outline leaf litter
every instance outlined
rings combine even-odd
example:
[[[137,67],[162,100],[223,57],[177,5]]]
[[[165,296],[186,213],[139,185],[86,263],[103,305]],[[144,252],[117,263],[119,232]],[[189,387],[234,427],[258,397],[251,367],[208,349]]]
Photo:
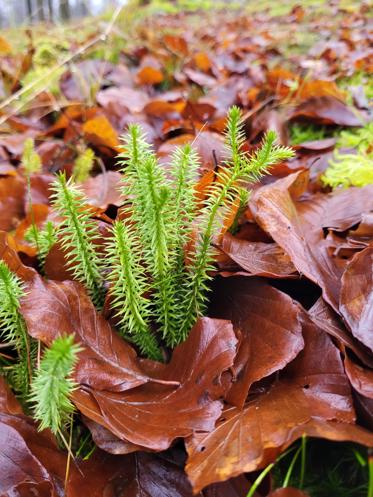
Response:
[[[297,6],[280,18],[263,13],[241,16],[236,12],[204,14],[208,22],[200,24],[193,13],[158,16],[134,28],[137,35],[108,62],[93,52],[61,73],[56,97],[49,89],[35,93],[33,102],[20,110],[5,107],[0,140],[0,257],[27,288],[20,307],[30,337],[47,347],[58,337],[71,334],[82,347],[74,374],[77,387],[72,396],[79,418],[98,447],[87,460],[76,455],[65,482],[66,453],[49,430],[40,431],[0,376],[0,495],[5,497],[36,494],[44,497],[105,496],[246,496],[253,482],[253,473],[272,463],[303,435],[335,441],[349,441],[373,447],[372,369],[373,363],[372,235],[373,186],[330,189],[321,182],[341,128],[361,128],[372,118],[362,82],[369,72],[368,16],[363,4],[352,14],[333,3],[327,20],[308,7]],[[224,223],[216,242],[217,255],[207,315],[197,322],[186,341],[170,352],[166,364],[146,359],[116,333],[108,303],[98,313],[80,282],[74,281],[59,242],[52,246],[43,271],[27,236],[31,227],[57,218],[50,201],[50,185],[57,170],[72,175],[78,154],[90,147],[95,154],[90,177],[81,185],[104,240],[113,221],[122,215],[123,197],[117,189],[121,179],[115,160],[123,132],[133,123],[140,124],[165,168],[176,146],[192,143],[200,158],[198,196],[201,205],[226,156],[222,135],[228,109],[235,103],[243,109],[246,151],[253,152],[264,132],[275,129],[281,143],[291,145],[296,126],[308,126],[304,140],[294,145],[295,157],[275,166],[263,179],[250,186],[254,191],[242,210],[232,206],[232,229]],[[22,85],[22,78],[31,69],[34,46],[21,58],[6,41],[0,57],[3,90],[8,98]],[[21,163],[24,142],[33,137],[41,169],[28,177]],[[288,28],[298,40],[302,29],[323,38],[308,48],[290,55]],[[294,488],[258,488],[255,496],[301,497],[308,494]],[[313,125],[324,130],[322,137],[311,134]],[[355,73],[363,74],[356,85],[353,78]]]

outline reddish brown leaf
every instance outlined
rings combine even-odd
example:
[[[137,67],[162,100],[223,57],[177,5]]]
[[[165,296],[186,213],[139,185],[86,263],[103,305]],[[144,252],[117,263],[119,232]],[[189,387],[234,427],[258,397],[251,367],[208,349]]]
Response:
[[[219,248],[243,269],[251,275],[256,275],[265,276],[273,278],[287,278],[297,272],[290,258],[279,245],[272,243],[252,242],[237,238],[228,233],[226,233]]]
[[[302,434],[327,438],[333,440],[350,440],[370,446],[373,442],[373,435],[367,431],[354,425],[354,414],[348,381],[344,373],[339,351],[327,336],[311,323],[304,323],[304,332],[306,347],[284,372],[280,380],[275,382],[269,390],[252,398],[243,410],[228,406],[213,432],[195,434],[189,441],[187,445],[189,457],[186,470],[196,492],[213,481],[221,481],[243,472],[249,472],[265,466]]]
[[[373,206],[373,195],[371,195],[371,187],[349,189],[341,193],[337,192],[329,195],[316,194],[304,200],[297,201],[292,198],[300,195],[306,185],[304,181],[304,174],[298,172],[256,190],[250,205],[258,223],[289,255],[297,270],[322,287],[324,299],[338,312],[338,304],[341,282],[341,278],[346,262],[336,257],[332,258],[328,248],[328,241],[324,239],[323,228],[325,224],[325,218],[329,215],[329,224],[334,223],[329,214],[332,207],[343,205],[343,209],[352,208],[354,219],[361,219],[362,211],[369,211]]]
[[[331,124],[343,126],[360,126],[364,124],[362,119],[359,119],[352,111],[349,107],[340,100],[332,96],[316,96],[308,99],[298,106],[291,115],[291,119],[298,118],[304,118],[322,124]]]
[[[242,407],[252,384],[273,373],[282,369],[297,356],[304,346],[300,317],[300,308],[289,296],[271,287],[263,281],[255,279],[249,280],[237,278],[222,281],[214,289],[211,312],[214,316],[231,320],[235,328],[239,330],[242,334],[236,359],[232,370],[236,379],[226,397],[229,403]]]
[[[22,302],[21,311],[26,323],[30,335],[48,345],[59,336],[74,334],[77,340],[85,349],[79,354],[79,362],[75,374],[77,381],[93,388],[121,392],[136,387],[151,379],[143,372],[133,349],[111,329],[110,325],[96,310],[80,284],[71,281],[59,282],[50,281],[45,283],[40,277],[36,277],[28,287],[28,291]]]
[[[346,270],[342,277],[342,285],[340,299],[340,309],[345,320],[351,328],[353,335],[373,351],[373,247],[368,247],[362,251],[356,254],[348,265]]]
[[[20,176],[16,175],[4,177],[0,177],[0,230],[9,231],[13,229],[24,214],[24,196],[26,191],[25,182]]]
[[[16,274],[21,280],[26,281],[24,282],[33,280],[36,275],[36,271],[33,269],[22,264],[18,256],[17,252],[13,248],[10,236],[6,233],[0,230],[0,259],[4,261],[12,272]]]
[[[344,325],[342,321],[339,317],[325,302],[321,297],[312,307],[309,311],[308,314],[312,321],[320,328],[342,343],[344,345],[352,350],[361,361],[369,367],[373,368],[373,359],[367,348],[364,347],[359,341],[354,338]]]
[[[371,399],[373,399],[373,370],[371,369],[364,368],[354,362],[346,355],[344,362],[345,366],[345,370],[348,377],[354,389],[362,395]]]
[[[109,171],[87,179],[81,186],[82,190],[88,198],[91,205],[104,209],[106,209],[110,204],[118,207],[123,204],[123,200],[119,190],[120,184],[122,177],[119,172]]]
[[[107,322],[96,311],[80,285],[74,282],[44,282],[38,277],[29,286],[27,295],[23,299],[21,312],[25,319],[30,335],[48,344],[58,336],[75,333],[76,341],[81,343],[84,349],[79,356],[80,360],[76,368],[75,378],[83,386],[74,395],[74,402],[84,415],[105,427],[118,437],[134,444],[157,450],[166,449],[175,438],[188,436],[195,430],[212,428],[221,411],[221,403],[213,398],[216,390],[214,383],[233,362],[236,341],[231,324],[226,321],[203,319],[196,325],[187,341],[175,349],[171,362],[152,378],[142,368],[133,349],[112,330]],[[154,383],[143,388],[133,388],[148,382]],[[133,389],[125,395],[127,389]]]
[[[150,384],[125,393],[94,390],[90,388],[83,388],[74,394],[74,402],[82,413],[89,418],[104,426],[119,438],[152,450],[163,450],[169,447],[174,439],[187,436],[195,431],[212,429],[222,409],[222,403],[214,399],[223,393],[223,388],[217,388],[221,374],[233,364],[236,341],[231,324],[226,321],[203,318],[194,327],[187,341],[180,345],[174,350],[171,362],[156,376],[165,382],[176,381],[181,385],[179,387]]]
[[[146,104],[147,104],[149,99],[145,92],[125,87],[115,87],[100,91],[97,95],[97,103],[109,111],[110,110],[116,109],[118,113],[122,115],[127,112],[136,113],[141,112]]]
[[[96,497],[110,496],[133,497],[193,497],[191,486],[182,470],[175,464],[155,455],[143,453],[127,456],[114,456],[106,454],[101,451],[97,451],[88,462],[81,464],[80,468],[83,474],[76,473],[69,481],[67,489],[67,497],[79,497],[83,496]]]
[[[188,55],[188,47],[186,42],[184,38],[180,36],[174,35],[170,35],[166,34],[168,35],[163,36],[163,41],[167,48],[172,51],[184,56]]]

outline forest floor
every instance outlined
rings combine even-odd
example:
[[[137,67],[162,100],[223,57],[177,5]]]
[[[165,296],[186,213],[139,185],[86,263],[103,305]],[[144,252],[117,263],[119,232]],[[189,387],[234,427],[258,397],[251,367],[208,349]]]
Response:
[[[76,20],[65,25],[10,29],[0,32],[0,251],[3,260],[24,284],[27,291],[19,309],[29,335],[48,347],[55,336],[69,329],[70,315],[78,319],[70,327],[85,347],[76,369],[74,434],[70,445],[74,458],[65,486],[65,496],[119,496],[226,497],[373,497],[373,390],[373,283],[373,114],[372,17],[368,2],[352,1],[256,2],[226,6],[207,0],[169,3],[158,0],[145,7],[126,6],[93,19]],[[228,156],[223,140],[227,113],[234,104],[241,108],[245,151],[253,154],[267,131],[276,131],[278,143],[292,148],[295,157],[274,165],[264,177],[250,185],[251,198],[233,202],[214,242],[217,253],[206,321],[200,320],[186,341],[176,348],[167,366],[138,357],[128,343],[118,345],[120,360],[107,344],[115,341],[109,295],[101,315],[96,311],[81,287],[72,295],[73,277],[60,244],[51,245],[41,267],[39,246],[31,236],[33,227],[42,232],[47,222],[59,223],[49,188],[59,170],[77,178],[104,239],[115,219],[122,216],[123,197],[118,190],[122,178],[116,158],[129,123],[140,125],[165,168],[177,147],[192,143],[200,159],[196,194],[202,207]],[[68,456],[50,433],[37,431],[28,410],[0,377],[0,437],[10,437],[4,459],[0,450],[0,476],[1,497],[37,490],[44,497],[61,496]],[[88,320],[98,320],[103,339],[99,346],[78,311],[83,304]],[[0,359],[9,360],[7,345],[0,335]],[[35,170],[24,168],[31,156],[38,166]],[[216,324],[218,319],[233,322],[233,328]],[[17,385],[7,379],[18,398]],[[50,310],[56,321],[44,318]],[[17,459],[15,446],[24,455]]]

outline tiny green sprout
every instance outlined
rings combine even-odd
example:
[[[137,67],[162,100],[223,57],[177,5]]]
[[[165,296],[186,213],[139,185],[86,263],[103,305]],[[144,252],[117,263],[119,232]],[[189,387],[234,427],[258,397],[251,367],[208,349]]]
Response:
[[[42,164],[41,159],[39,155],[35,149],[34,140],[31,138],[27,138],[24,143],[23,153],[21,158],[21,162],[25,171],[26,175],[29,176],[35,173],[40,173],[42,170]]]
[[[74,412],[74,406],[70,399],[72,393],[78,386],[71,378],[73,371],[78,359],[78,353],[82,350],[80,346],[74,343],[74,337],[70,335],[61,337],[55,339],[51,346],[45,352],[38,369],[32,381],[31,390],[29,401],[33,406],[35,419],[40,422],[39,427],[40,431],[49,427],[54,434],[60,433],[63,426],[68,420],[69,416]]]
[[[77,183],[81,183],[85,181],[89,178],[91,171],[94,165],[95,155],[92,149],[87,148],[79,154],[75,161],[73,171],[73,180]]]

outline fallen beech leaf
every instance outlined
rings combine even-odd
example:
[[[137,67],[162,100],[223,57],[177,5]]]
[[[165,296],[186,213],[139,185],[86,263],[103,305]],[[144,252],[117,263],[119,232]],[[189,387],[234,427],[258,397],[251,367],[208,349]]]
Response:
[[[358,340],[354,338],[344,325],[341,319],[328,305],[324,300],[320,297],[308,312],[308,314],[312,321],[320,328],[342,343],[342,344],[351,349],[360,360],[369,367],[373,368],[373,359],[367,348],[362,345]]]
[[[118,207],[123,204],[123,200],[119,188],[122,176],[119,172],[112,171],[108,171],[104,173],[90,178],[80,185],[81,189],[88,198],[91,205],[104,209],[106,209],[110,204]]]
[[[286,254],[280,246],[274,243],[251,242],[246,240],[242,240],[235,237],[228,233],[226,233],[218,247],[243,269],[251,275],[258,275],[273,278],[287,278],[297,272],[296,269],[291,261],[290,257]]]
[[[185,68],[183,71],[188,78],[193,82],[197,84],[202,87],[208,87],[206,88],[214,87],[217,83],[216,79],[208,75],[203,72],[197,71],[189,68]]]
[[[4,379],[0,376],[0,477],[0,495],[4,497],[36,495],[40,497],[60,497],[65,473],[66,461],[66,456],[58,450],[57,446],[51,434],[46,430],[40,433],[32,420],[22,414],[22,410],[15,398],[6,385]]]
[[[134,350],[112,330],[109,324],[96,310],[80,284],[71,281],[57,282],[52,281],[44,282],[40,277],[36,277],[28,287],[27,293],[22,300],[21,312],[26,322],[28,331],[30,335],[48,345],[59,336],[74,334],[77,342],[81,343],[84,349],[79,355],[79,362],[75,371],[75,376],[77,381],[93,388],[121,392],[135,387],[147,382],[151,379],[142,371]]]
[[[252,398],[243,409],[227,406],[216,426],[215,430],[209,433],[196,433],[187,442],[188,459],[186,469],[188,475],[196,492],[212,482],[221,481],[233,476],[262,468],[272,461],[295,440],[305,434],[322,437],[333,440],[350,440],[369,446],[373,445],[373,434],[353,424],[355,418],[349,384],[344,372],[339,352],[328,336],[314,325],[306,321],[303,326],[306,347],[298,356],[283,372],[279,379],[267,391]]]
[[[220,281],[213,289],[211,314],[217,317],[231,320],[235,328],[241,331],[242,335],[232,372],[236,378],[225,399],[231,404],[242,407],[252,384],[273,373],[282,369],[297,356],[304,346],[300,316],[300,307],[288,296],[259,279],[229,278]]]
[[[87,59],[73,65],[72,70],[68,69],[62,75],[60,79],[60,89],[67,99],[75,101],[84,101],[91,96],[92,87],[99,89],[105,82],[107,77],[114,67],[110,62],[101,60]]]
[[[168,49],[181,55],[186,56],[188,53],[188,47],[186,42],[184,38],[180,36],[174,35],[166,35],[162,38],[164,43]]]
[[[162,82],[164,78],[162,73],[159,69],[148,66],[144,67],[142,67],[137,74],[137,78],[140,84],[145,85],[153,85],[158,84]]]
[[[108,110],[116,110],[116,114],[122,116],[123,114],[128,112],[135,113],[141,112],[149,100],[149,98],[146,93],[139,90],[135,90],[131,88],[123,87],[114,87],[99,91],[96,98],[99,105]]]
[[[186,104],[182,101],[170,102],[163,100],[152,100],[143,108],[144,112],[148,115],[158,117],[172,116],[176,115],[180,116],[180,114],[184,108]]]
[[[55,180],[55,176],[51,174],[33,174],[30,179],[30,183],[31,189],[30,193],[33,204],[43,204],[48,205],[51,194],[50,187],[54,180]],[[27,204],[28,202],[26,198]]]
[[[296,107],[289,119],[296,119],[303,118],[322,124],[331,124],[343,126],[363,126],[363,121],[356,116],[349,107],[340,100],[332,96],[316,96],[308,99]]]
[[[197,69],[204,72],[208,72],[210,69],[212,65],[211,61],[209,57],[206,53],[202,52],[197,52],[194,56],[193,58],[196,65]]]
[[[170,158],[176,147],[191,143],[198,153],[202,162],[202,169],[213,169],[225,159],[228,158],[228,153],[222,136],[217,133],[206,131],[201,131],[196,136],[189,134],[180,135],[165,142],[160,146],[157,152],[160,157]]]
[[[355,363],[346,355],[344,360],[345,368],[346,373],[354,389],[362,395],[371,399],[373,399],[373,370],[371,369],[364,368]]]
[[[4,37],[0,36],[0,54],[1,56],[10,54],[12,51],[12,47]]]
[[[348,265],[342,277],[342,285],[340,297],[340,310],[345,320],[350,327],[353,335],[373,351],[373,247],[368,247],[356,254]]]
[[[188,436],[195,430],[211,430],[222,409],[221,402],[214,399],[217,387],[214,382],[219,381],[220,375],[233,364],[236,341],[232,326],[229,322],[205,318],[200,320],[190,333],[189,339],[174,350],[171,362],[152,378],[142,369],[133,349],[111,329],[109,324],[95,310],[80,284],[71,281],[46,283],[38,277],[28,287],[27,295],[22,299],[21,311],[30,335],[49,345],[57,336],[73,333],[84,349],[80,354],[74,377],[82,386],[73,396],[74,402],[84,415],[105,427],[118,437],[134,444],[156,450],[166,449],[175,438]],[[146,386],[147,381],[153,383]]]
[[[370,210],[373,206],[373,197],[370,186],[363,188],[352,188],[342,192],[336,192],[332,194],[316,194],[304,200],[295,201],[294,197],[298,196],[306,186],[304,182],[305,173],[297,172],[275,182],[257,189],[252,196],[250,207],[258,223],[285,251],[290,257],[298,271],[306,276],[322,288],[324,299],[339,313],[338,305],[342,274],[346,264],[345,260],[332,257],[328,248],[328,240],[324,239],[323,228],[325,224],[325,219],[329,214],[329,224],[333,224],[333,220],[329,213],[332,207],[337,207],[341,204],[345,210],[352,209],[354,218],[361,219],[362,213]]]
[[[148,384],[125,393],[119,392],[100,391],[84,387],[74,393],[73,398],[75,404],[84,415],[105,427],[119,438],[152,450],[166,450],[176,438],[185,437],[196,431],[213,429],[216,420],[221,413],[222,403],[214,399],[223,393],[223,387],[217,387],[220,377],[233,363],[236,341],[231,324],[226,321],[203,318],[195,325],[186,341],[175,349],[170,363],[157,375],[158,382],[178,382],[180,386]]]
[[[15,176],[0,177],[0,230],[9,231],[13,229],[24,215],[24,196],[26,192],[26,188],[25,181],[19,175]]]
[[[36,275],[36,271],[32,268],[28,267],[23,264],[19,258],[17,253],[12,246],[11,239],[7,233],[3,231],[0,231],[0,259],[4,261],[12,272],[16,274],[21,280],[25,282],[32,281]]]
[[[95,145],[103,145],[115,149],[119,144],[118,134],[109,121],[105,116],[100,115],[85,122],[82,129],[88,140]]]
[[[67,497],[79,497],[83,496],[96,497],[108,496],[135,497],[193,497],[192,488],[183,470],[175,464],[157,455],[142,453],[126,456],[114,456],[106,454],[101,451],[97,451],[87,462],[81,464],[80,468],[84,476],[76,472],[69,482],[67,489]],[[201,493],[196,497],[202,497]]]
[[[302,81],[299,86],[294,98],[296,100],[306,100],[310,98],[317,97],[322,97],[326,96],[333,97],[343,102],[345,101],[346,97],[346,92],[339,89],[335,82],[331,81],[319,80],[312,80],[310,81]]]

